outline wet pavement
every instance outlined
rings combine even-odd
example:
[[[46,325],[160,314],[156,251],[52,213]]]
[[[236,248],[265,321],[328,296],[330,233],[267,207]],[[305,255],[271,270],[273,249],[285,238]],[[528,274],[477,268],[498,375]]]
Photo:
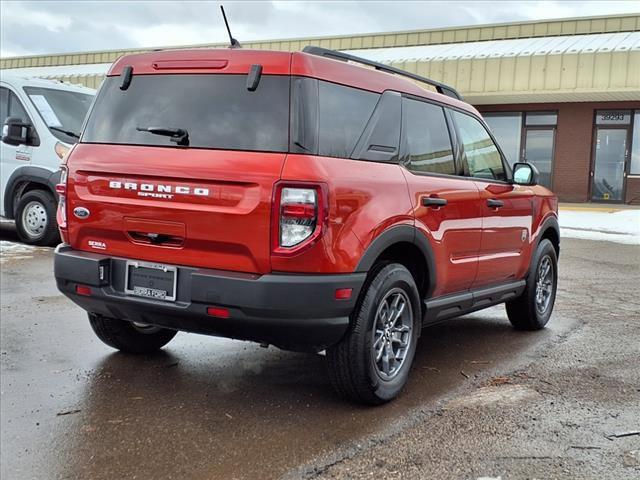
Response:
[[[422,412],[433,410],[444,399],[462,395],[483,378],[495,376],[530,361],[536,351],[570,334],[580,323],[580,317],[560,308],[548,328],[534,334],[512,331],[502,307],[495,307],[424,331],[408,387],[397,401],[379,408],[365,408],[346,403],[335,396],[328,381],[324,360],[321,356],[290,353],[243,342],[180,333],[159,355],[132,356],[114,352],[94,336],[83,311],[57,293],[52,274],[52,250],[39,249],[15,258],[5,255],[1,278],[1,475],[3,479],[43,479],[182,478],[205,479],[228,478],[275,478],[285,475],[305,475],[316,461],[322,463],[374,437],[410,428]],[[562,272],[572,272],[571,253],[592,242],[566,241]],[[581,284],[563,285],[560,295],[568,295]],[[3,226],[0,238],[11,241],[11,232]]]

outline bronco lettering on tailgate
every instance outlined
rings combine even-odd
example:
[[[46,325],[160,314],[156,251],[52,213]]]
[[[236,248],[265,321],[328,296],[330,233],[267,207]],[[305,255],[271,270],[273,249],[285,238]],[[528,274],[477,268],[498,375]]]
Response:
[[[112,189],[120,189],[136,191],[138,196],[145,197],[172,199],[175,194],[187,195],[191,194],[201,196],[209,196],[209,189],[202,187],[192,187],[181,185],[176,186],[161,184],[142,183],[132,182],[124,182],[113,180],[109,180],[109,187]]]

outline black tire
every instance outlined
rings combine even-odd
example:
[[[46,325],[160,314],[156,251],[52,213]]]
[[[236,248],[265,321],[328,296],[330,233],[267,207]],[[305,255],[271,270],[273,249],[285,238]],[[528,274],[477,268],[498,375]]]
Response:
[[[543,239],[537,247],[532,259],[530,271],[526,280],[526,287],[521,296],[506,303],[506,310],[510,321],[514,328],[521,330],[538,330],[544,328],[548,322],[553,310],[556,295],[558,275],[557,256],[554,246],[548,239]],[[552,278],[541,282],[540,275],[544,265],[549,265]],[[549,286],[548,301],[546,300],[547,296],[542,292],[540,298],[538,288],[540,284]],[[544,301],[545,306],[541,304],[540,299]]]
[[[22,195],[17,204],[15,218],[16,229],[18,236],[22,242],[32,245],[45,246],[53,246],[59,243],[60,239],[56,219],[57,204],[54,197],[50,192],[43,190],[31,190]]]
[[[177,333],[177,331],[158,327],[139,327],[130,322],[118,319],[110,318],[89,313],[89,318],[90,324],[93,330],[100,340],[109,346],[123,352],[137,354],[146,354],[155,352],[167,344]]]
[[[352,315],[350,328],[340,342],[327,350],[328,369],[331,382],[338,394],[344,398],[360,403],[379,405],[394,399],[399,393],[406,383],[414,357],[422,320],[419,294],[412,274],[402,265],[393,263],[378,266],[372,270],[368,282],[364,287],[357,305]],[[374,342],[378,344],[381,338],[382,342],[379,351],[384,350],[385,356],[389,358],[387,349],[390,341],[392,354],[394,342],[402,342],[394,337],[390,330],[374,329],[378,319],[378,310],[384,308],[383,301],[391,302],[399,297],[408,309],[411,319],[406,317],[408,311],[398,306],[397,310],[402,312],[403,317],[396,321],[401,321],[403,325],[411,326],[411,330],[400,334],[408,344],[393,376],[385,379],[386,374],[382,372],[374,357]],[[376,332],[391,333],[391,340],[383,335]],[[394,317],[393,310],[386,309],[387,314]],[[376,335],[378,340],[373,340]]]

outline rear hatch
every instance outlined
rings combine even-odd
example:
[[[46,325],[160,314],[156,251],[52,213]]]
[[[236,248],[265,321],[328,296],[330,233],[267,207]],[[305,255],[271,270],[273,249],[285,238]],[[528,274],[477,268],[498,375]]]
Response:
[[[196,51],[192,52],[164,52],[123,58],[115,64],[102,87],[90,114],[81,141],[70,155],[67,191],[68,237],[72,248],[147,261],[263,274],[270,270],[270,217],[273,188],[279,178],[288,147],[290,78],[288,74],[290,54],[243,51]],[[262,66],[262,73],[257,84],[249,73],[254,64]],[[128,66],[132,68],[131,82],[126,86]]]

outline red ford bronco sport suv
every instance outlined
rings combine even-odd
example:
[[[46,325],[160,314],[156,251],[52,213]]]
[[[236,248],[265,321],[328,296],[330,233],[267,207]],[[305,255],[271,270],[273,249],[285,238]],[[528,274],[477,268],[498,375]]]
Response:
[[[454,88],[406,72],[338,52],[310,47],[298,53],[239,50],[161,51],[122,57],[112,66],[90,112],[80,140],[69,155],[64,166],[58,220],[63,241],[54,254],[57,288],[88,313],[90,324],[103,343],[125,352],[148,353],[165,346],[179,330],[272,344],[283,349],[314,352],[325,351],[332,383],[342,396],[374,405],[394,399],[406,382],[423,326],[504,302],[510,322],[518,329],[537,330],[548,322],[555,300],[559,246],[556,197],[538,183],[534,166],[516,162],[513,172],[477,110],[462,101]]]

